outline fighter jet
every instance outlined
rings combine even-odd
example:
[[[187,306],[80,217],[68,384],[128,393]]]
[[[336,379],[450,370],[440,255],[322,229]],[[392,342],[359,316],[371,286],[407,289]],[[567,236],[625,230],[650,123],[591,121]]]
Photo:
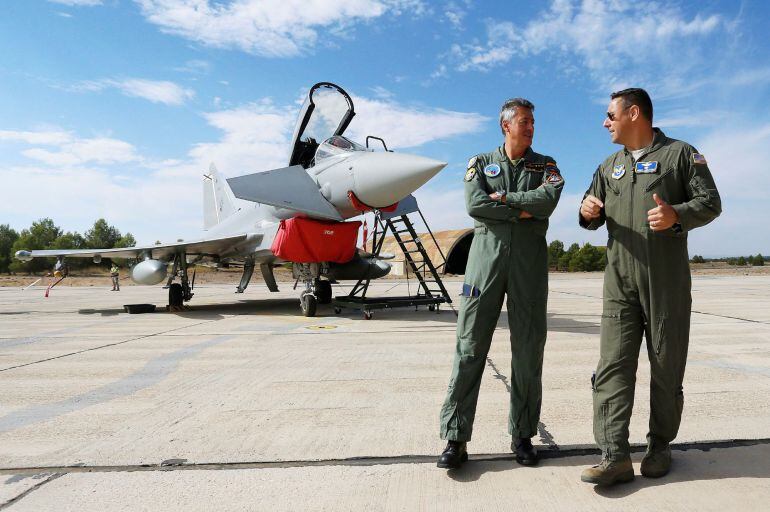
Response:
[[[368,211],[392,209],[445,167],[446,163],[420,156],[395,153],[388,149],[384,140],[367,135],[364,146],[343,136],[355,114],[353,100],[343,89],[333,83],[321,82],[312,87],[299,113],[287,167],[250,174],[223,180],[213,165],[204,177],[204,231],[194,239],[182,242],[110,249],[87,249],[18,251],[15,256],[22,261],[40,257],[56,257],[60,263],[67,257],[91,258],[98,263],[104,257],[136,260],[130,270],[130,278],[138,284],[155,285],[167,280],[169,306],[178,308],[193,297],[194,278],[191,284],[189,269],[197,262],[213,261],[219,264],[242,263],[244,271],[236,292],[243,293],[257,264],[270,291],[279,291],[272,268],[291,262],[294,277],[304,283],[300,304],[304,316],[315,316],[317,303],[330,303],[332,298],[331,282],[335,280],[384,277],[390,270],[389,263],[356,249],[360,221],[345,221]],[[368,143],[377,140],[383,149],[375,151]]]

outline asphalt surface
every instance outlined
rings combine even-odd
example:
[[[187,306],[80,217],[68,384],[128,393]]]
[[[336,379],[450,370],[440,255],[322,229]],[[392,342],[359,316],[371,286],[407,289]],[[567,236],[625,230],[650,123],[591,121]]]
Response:
[[[364,320],[361,312],[321,306],[317,318],[300,317],[297,294],[287,282],[274,295],[258,284],[237,295],[233,286],[201,285],[185,311],[130,315],[123,311],[123,304],[146,303],[165,304],[165,291],[157,287],[54,288],[47,299],[42,288],[0,288],[0,510],[503,510],[768,510],[770,489],[770,276],[695,276],[692,333],[685,385],[685,410],[670,475],[658,480],[639,476],[640,452],[634,455],[637,478],[631,483],[604,490],[579,481],[580,470],[598,461],[592,435],[590,376],[597,362],[601,298],[601,274],[551,275],[548,339],[543,376],[544,396],[539,436],[533,439],[545,457],[537,468],[517,466],[510,452],[507,419],[510,352],[505,314],[499,320],[482,385],[469,463],[457,472],[437,469],[434,461],[445,445],[438,437],[438,414],[449,376],[454,347],[455,315],[446,307],[437,312],[411,308],[375,311],[373,320]],[[641,450],[646,432],[649,407],[649,366],[642,348],[630,440]],[[373,283],[369,295],[403,295],[414,290],[414,281]],[[455,297],[462,282],[447,282]],[[334,293],[347,293],[351,284],[343,284]]]

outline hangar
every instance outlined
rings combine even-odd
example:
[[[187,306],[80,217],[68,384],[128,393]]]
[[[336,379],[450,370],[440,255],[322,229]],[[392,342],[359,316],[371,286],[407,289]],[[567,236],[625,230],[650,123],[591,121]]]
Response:
[[[439,270],[442,275],[463,275],[467,264],[468,256],[473,236],[473,228],[450,230],[434,232],[432,238],[430,233],[420,233],[420,239],[434,266]],[[390,261],[392,268],[390,275],[395,276],[404,276],[411,272],[405,261],[403,253],[394,238],[390,236],[383,241],[382,253],[390,253],[395,254],[395,258]]]

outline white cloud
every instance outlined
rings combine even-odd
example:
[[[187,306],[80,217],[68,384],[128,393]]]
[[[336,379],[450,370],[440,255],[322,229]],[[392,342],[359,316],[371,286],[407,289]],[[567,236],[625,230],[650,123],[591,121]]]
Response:
[[[71,6],[97,6],[103,4],[103,0],[47,0],[51,3],[54,3]]]
[[[132,162],[140,159],[135,150],[134,146],[126,142],[115,139],[101,137],[103,138],[82,139],[71,141],[61,145],[59,151],[54,151],[38,148],[29,149],[22,151],[23,156],[39,161],[52,166],[73,166],[87,163],[102,164],[110,164]]]
[[[52,145],[60,145],[68,142],[73,139],[73,135],[67,132],[55,130],[47,131],[43,130],[39,131],[18,131],[0,130],[0,141],[21,142],[29,144]]]
[[[193,98],[195,94],[193,90],[182,87],[170,81],[160,81],[137,78],[128,78],[122,79],[107,78],[98,80],[81,82],[70,88],[77,91],[100,91],[110,88],[118,89],[126,96],[143,98],[155,103],[161,103],[172,106],[178,106]]]
[[[567,0],[554,0],[549,9],[525,25],[493,20],[488,21],[487,40],[484,44],[474,43],[452,46],[450,53],[460,71],[475,69],[484,71],[495,66],[507,63],[516,56],[566,57],[567,61],[577,58],[599,84],[605,89],[626,87],[629,77],[626,71],[634,66],[647,70],[653,62],[657,75],[675,79],[683,77],[697,64],[687,41],[713,33],[726,23],[719,15],[698,15],[687,18],[675,7],[654,1],[640,2],[628,0],[601,1],[597,0],[584,0],[580,3]]]
[[[445,139],[462,134],[479,132],[489,119],[479,114],[456,112],[440,109],[406,107],[391,101],[369,99],[360,97],[354,97],[354,103],[357,114],[350,126],[350,135],[356,140],[363,141],[368,134],[384,138],[389,148],[408,148],[420,146],[428,142]]]
[[[417,0],[339,0],[331,4],[323,0],[242,0],[226,3],[203,0],[136,0],[148,21],[159,26],[164,32],[180,36],[212,47],[225,48],[236,48],[249,53],[270,57],[288,57],[303,54],[319,43],[319,30],[341,33],[340,29],[378,18],[388,13],[395,16],[405,13],[419,15],[425,11],[424,2]]]

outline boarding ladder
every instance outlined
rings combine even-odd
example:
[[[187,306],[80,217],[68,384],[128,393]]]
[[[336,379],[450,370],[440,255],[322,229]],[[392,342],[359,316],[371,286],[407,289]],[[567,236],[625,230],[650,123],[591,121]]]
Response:
[[[372,238],[372,256],[379,257],[385,238],[390,231],[404,256],[408,284],[408,269],[412,272],[418,281],[418,289],[416,295],[374,298],[366,296],[371,279],[366,277],[360,278],[347,296],[337,296],[334,301],[335,312],[339,313],[342,307],[360,309],[364,314],[365,318],[370,319],[374,309],[427,305],[429,310],[436,311],[441,303],[451,304],[452,300],[444,285],[439,273],[446,265],[446,259],[413,196],[401,201],[397,210],[390,212],[375,211],[375,215]],[[431,241],[436,245],[441,261],[436,263],[431,260],[410,216],[417,214],[427,229]]]

